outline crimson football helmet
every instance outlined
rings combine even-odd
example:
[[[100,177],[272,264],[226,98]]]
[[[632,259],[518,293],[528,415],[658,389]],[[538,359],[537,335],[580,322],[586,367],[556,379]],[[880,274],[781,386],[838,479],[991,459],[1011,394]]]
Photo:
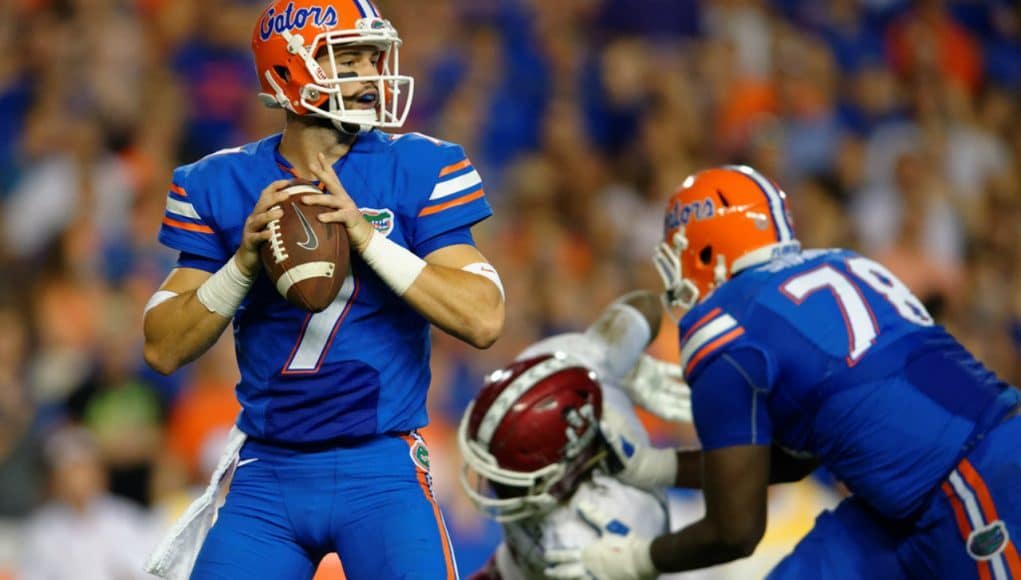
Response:
[[[668,202],[664,222],[664,237],[654,256],[654,262],[666,288],[667,297],[671,304],[689,309],[737,272],[766,262],[780,255],[800,252],[800,243],[795,238],[785,193],[774,183],[749,166],[731,165],[708,169],[687,177]]]
[[[267,106],[283,108],[299,115],[312,115],[330,119],[337,128],[347,132],[368,130],[373,127],[393,128],[402,126],[410,109],[414,85],[412,77],[399,74],[399,49],[402,43],[392,24],[381,17],[371,0],[274,0],[262,14],[253,30],[252,43],[256,66],[263,92],[259,96]],[[333,56],[339,49],[353,46],[372,46],[380,50],[376,76],[363,76],[338,72]],[[346,83],[375,83],[377,99],[374,109],[358,109],[345,107],[342,89]],[[329,53],[329,71],[320,66],[316,58]]]
[[[553,353],[518,361],[489,375],[482,390],[465,411],[458,430],[458,441],[463,460],[461,483],[469,497],[484,514],[498,521],[508,522],[544,513],[570,497],[578,483],[603,456],[597,435],[602,411],[602,391],[595,374],[576,359],[562,353]]]

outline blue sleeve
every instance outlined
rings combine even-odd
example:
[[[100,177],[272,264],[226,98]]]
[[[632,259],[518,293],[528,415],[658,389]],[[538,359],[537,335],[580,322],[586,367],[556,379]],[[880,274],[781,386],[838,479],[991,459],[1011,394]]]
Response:
[[[726,351],[708,361],[691,383],[693,415],[698,435],[704,451],[740,445],[769,445],[772,439],[772,427],[767,407],[767,397],[770,391],[768,362],[764,354],[755,348],[739,348]]]
[[[416,244],[413,251],[420,256],[426,256],[432,252],[448,246],[466,244],[474,247],[475,243],[471,233],[471,229],[467,226],[441,233],[433,237]]]
[[[158,238],[160,242],[174,250],[224,262],[231,256],[222,245],[202,187],[190,178],[192,165],[175,169],[166,200],[166,208]]]
[[[492,209],[486,198],[482,178],[460,146],[443,142],[440,148],[426,173],[428,182],[425,198],[419,207],[416,217],[415,247],[420,246],[422,240],[430,240],[441,234],[463,228],[468,228],[492,215]]]
[[[222,267],[225,262],[186,252],[181,252],[178,258],[177,267],[197,269],[212,273],[214,273]]]

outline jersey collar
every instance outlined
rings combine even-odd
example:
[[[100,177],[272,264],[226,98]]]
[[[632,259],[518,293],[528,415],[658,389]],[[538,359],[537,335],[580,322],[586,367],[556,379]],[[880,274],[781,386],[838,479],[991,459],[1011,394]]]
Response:
[[[339,173],[344,163],[352,154],[377,151],[383,148],[388,136],[378,129],[375,129],[357,137],[351,147],[350,151],[333,165],[335,172]],[[267,146],[271,147],[275,162],[278,168],[287,178],[297,178],[293,166],[279,151],[279,146],[282,139],[282,132],[268,138],[265,142]]]

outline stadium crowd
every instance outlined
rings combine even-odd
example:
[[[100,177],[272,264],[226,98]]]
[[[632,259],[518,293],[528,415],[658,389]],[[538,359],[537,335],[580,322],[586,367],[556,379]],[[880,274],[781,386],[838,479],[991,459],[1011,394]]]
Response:
[[[687,174],[711,164],[747,162],[787,188],[798,236],[805,247],[846,246],[864,251],[891,268],[971,351],[1012,384],[1021,382],[1021,5],[1003,0],[556,0],[376,0],[404,38],[400,68],[417,79],[409,128],[462,144],[484,177],[496,215],[475,230],[478,245],[503,274],[509,311],[504,335],[492,349],[479,352],[438,332],[434,336],[430,439],[435,480],[463,573],[479,567],[500,537],[496,525],[480,519],[457,487],[456,421],[484,376],[541,335],[584,327],[598,310],[627,289],[659,286],[649,258],[661,232],[664,201]],[[0,299],[0,578],[134,578],[155,539],[205,481],[239,408],[232,393],[237,374],[229,335],[198,362],[166,378],[147,369],[141,357],[141,310],[177,257],[156,242],[172,167],[279,130],[283,116],[261,106],[248,42],[263,0],[3,0],[0,8]],[[701,574],[706,578],[746,577],[776,561],[810,525],[813,514],[840,494],[839,484],[822,477],[775,491],[770,533],[753,561]],[[692,428],[646,418],[658,443],[696,443]],[[676,358],[676,329],[666,323],[653,347],[661,358]],[[673,500],[680,519],[698,516],[698,497],[678,494]]]

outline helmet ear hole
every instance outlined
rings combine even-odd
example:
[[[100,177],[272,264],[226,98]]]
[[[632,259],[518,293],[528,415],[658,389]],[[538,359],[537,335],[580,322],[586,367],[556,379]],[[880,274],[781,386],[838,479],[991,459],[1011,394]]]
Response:
[[[701,250],[699,254],[699,258],[700,262],[704,265],[709,265],[711,262],[713,253],[713,249],[711,245],[707,245]]]
[[[284,66],[280,65],[273,66],[274,71],[285,83],[289,83],[291,79],[290,71]]]

